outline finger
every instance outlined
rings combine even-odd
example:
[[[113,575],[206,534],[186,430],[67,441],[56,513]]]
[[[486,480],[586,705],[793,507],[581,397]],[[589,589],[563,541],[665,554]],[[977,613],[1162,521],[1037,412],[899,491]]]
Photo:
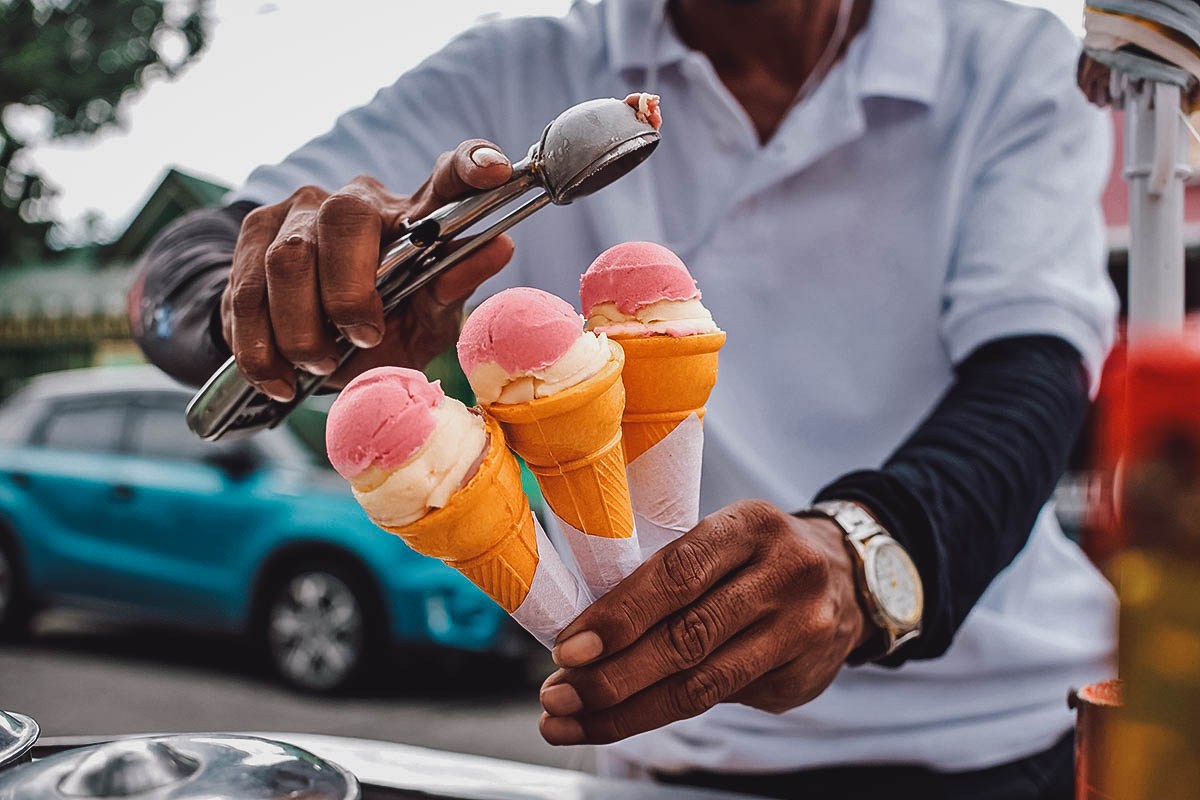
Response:
[[[560,670],[547,680],[542,691],[543,706],[550,714],[567,715],[584,710],[593,711],[614,706],[646,688],[698,665],[732,637],[764,617],[769,612],[762,600],[769,592],[762,578],[749,571],[744,570],[732,575],[693,604],[663,620],[630,646],[599,662],[580,668]]]
[[[780,713],[815,699],[832,681],[842,662],[838,659],[831,670],[829,659],[822,658],[823,649],[819,646],[803,647],[795,652],[785,652],[784,657],[795,655],[793,659],[760,676],[727,698],[726,702],[736,702],[772,713]]]
[[[735,506],[723,509],[707,517],[688,533],[660,550],[605,595],[590,606],[559,635],[553,654],[556,664],[567,667],[582,666],[603,655],[615,653],[627,647],[667,615],[691,604],[731,571],[745,563],[753,555],[754,547],[750,537],[741,535],[742,522]]]
[[[510,236],[502,234],[482,247],[479,251],[437,278],[433,285],[433,295],[437,303],[447,306],[464,301],[485,281],[497,273],[510,261],[514,251],[514,243]]]
[[[265,254],[285,216],[285,210],[281,205],[257,208],[245,217],[235,250],[229,285],[229,305],[232,321],[230,326],[231,348],[237,364],[245,377],[260,390],[277,400],[287,402],[294,394],[295,372],[275,348],[269,316],[265,269]]]
[[[317,269],[316,202],[293,204],[273,243],[266,251],[265,266],[271,327],[276,345],[282,356],[294,365],[318,375],[328,375],[337,368],[335,343],[326,326],[319,295]]]
[[[696,716],[736,693],[774,665],[779,638],[772,626],[759,624],[737,635],[697,666],[658,683],[613,707],[599,711],[564,717],[545,715],[539,726],[545,740],[554,745],[611,743],[680,720]]]
[[[358,178],[352,183],[325,199],[317,213],[317,267],[321,307],[329,319],[352,343],[361,348],[374,347],[381,342],[384,332],[382,302],[374,286],[383,232],[381,186]]]
[[[438,159],[429,179],[413,196],[413,206],[410,213],[413,219],[421,218],[444,204],[481,190],[496,187],[507,181],[512,175],[511,162],[496,145],[486,139],[472,139],[463,142],[454,150],[442,154]]]

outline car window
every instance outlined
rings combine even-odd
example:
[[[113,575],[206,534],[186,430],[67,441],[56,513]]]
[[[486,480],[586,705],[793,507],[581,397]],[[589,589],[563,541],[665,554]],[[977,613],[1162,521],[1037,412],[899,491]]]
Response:
[[[187,428],[182,405],[177,408],[160,406],[143,407],[137,410],[131,425],[129,447],[131,453],[141,456],[179,460],[199,460],[216,452],[223,445],[205,442]]]
[[[124,405],[109,404],[88,407],[77,405],[60,407],[52,411],[44,422],[40,433],[37,437],[37,443],[53,449],[92,452],[116,452],[119,448],[122,425],[125,419],[126,409]]]

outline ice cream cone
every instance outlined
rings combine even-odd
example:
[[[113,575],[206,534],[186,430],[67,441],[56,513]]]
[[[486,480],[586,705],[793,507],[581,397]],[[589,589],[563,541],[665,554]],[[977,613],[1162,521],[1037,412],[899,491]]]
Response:
[[[426,555],[440,559],[461,572],[483,590],[508,612],[512,613],[521,605],[529,591],[539,560],[534,522],[526,496],[521,488],[519,464],[506,446],[502,431],[495,420],[487,419],[486,423],[489,435],[488,449],[474,476],[453,495],[446,506],[432,510],[416,521],[400,527],[381,526],[399,536],[412,548]]]
[[[625,461],[630,462],[660,441],[693,412],[702,420],[705,412],[705,406],[716,380],[718,368],[718,354],[725,341],[725,331],[678,336],[612,337],[623,349],[626,358],[621,378],[627,393],[622,421]]]
[[[508,404],[494,403],[483,406],[485,412],[501,423],[509,446],[522,456],[537,479],[548,505],[563,521],[586,534],[608,538],[630,538],[633,533],[633,518],[621,444],[621,417],[625,399],[621,376],[624,359],[622,348],[609,341],[611,358],[596,375],[551,395],[522,403]]]

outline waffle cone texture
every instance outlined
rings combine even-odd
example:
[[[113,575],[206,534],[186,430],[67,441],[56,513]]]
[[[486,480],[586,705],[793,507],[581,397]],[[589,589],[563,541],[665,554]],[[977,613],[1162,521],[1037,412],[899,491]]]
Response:
[[[493,419],[485,419],[489,436],[488,449],[474,476],[453,495],[445,507],[432,510],[420,519],[402,527],[380,526],[399,536],[416,551],[441,560],[462,573],[509,613],[515,612],[527,596],[539,561],[534,522],[527,498],[522,489],[518,462],[506,446],[502,431]]]
[[[500,422],[509,446],[523,458],[536,478],[548,505],[563,521],[586,534],[609,538],[630,538],[633,533],[633,517],[623,455],[621,421],[626,396],[620,375],[625,362],[622,348],[610,341],[610,359],[597,374],[567,389],[524,403],[483,405],[485,412]]]
[[[703,421],[706,403],[717,379],[719,351],[726,339],[725,331],[679,336],[613,337],[623,350],[626,359],[622,374],[626,397],[622,423],[625,461],[631,462],[664,438],[692,413]]]

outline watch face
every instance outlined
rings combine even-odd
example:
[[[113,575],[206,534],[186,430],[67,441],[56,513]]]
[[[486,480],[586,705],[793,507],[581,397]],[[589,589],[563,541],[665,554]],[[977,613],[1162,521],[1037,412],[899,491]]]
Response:
[[[919,576],[913,563],[903,548],[892,540],[882,540],[870,547],[864,558],[867,584],[880,610],[901,626],[912,626],[920,621],[923,609],[923,593]]]

